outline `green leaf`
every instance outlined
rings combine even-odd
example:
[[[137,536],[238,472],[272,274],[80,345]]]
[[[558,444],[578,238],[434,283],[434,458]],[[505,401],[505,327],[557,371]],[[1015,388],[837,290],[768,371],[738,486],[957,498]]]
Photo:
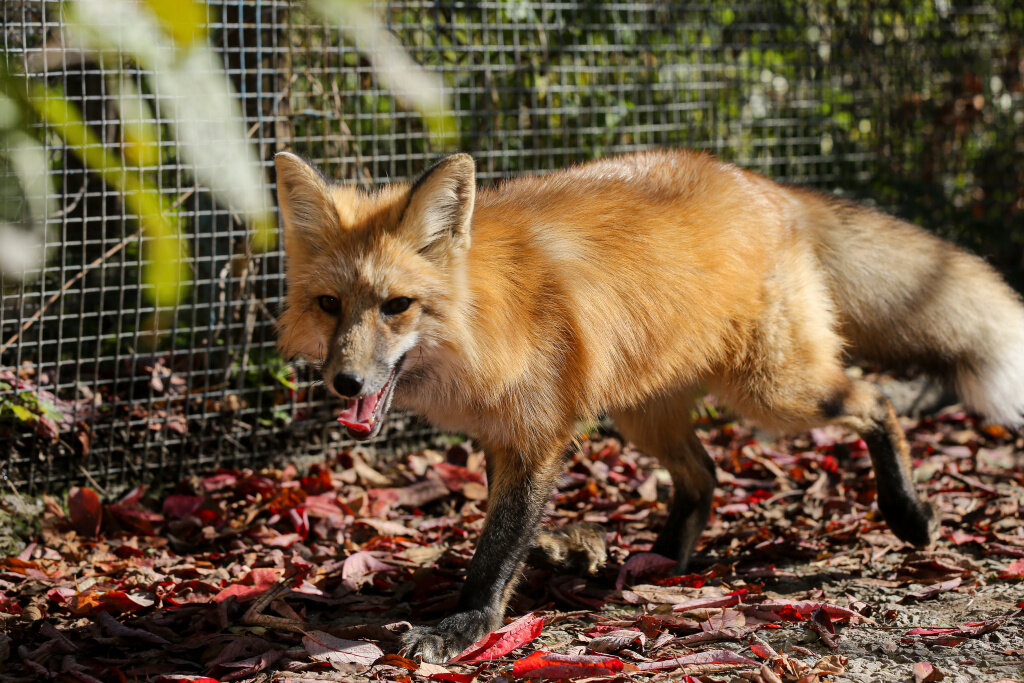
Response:
[[[40,117],[62,137],[71,150],[92,170],[101,176],[107,184],[121,192],[125,204],[137,215],[144,233],[148,237],[146,258],[151,262],[147,272],[153,286],[150,295],[153,302],[160,306],[175,305],[186,286],[187,267],[180,259],[181,247],[185,238],[181,236],[176,221],[171,219],[169,208],[156,187],[144,179],[141,173],[130,173],[116,156],[112,155],[85,122],[79,109],[57,89],[37,82],[32,88],[30,102]]]

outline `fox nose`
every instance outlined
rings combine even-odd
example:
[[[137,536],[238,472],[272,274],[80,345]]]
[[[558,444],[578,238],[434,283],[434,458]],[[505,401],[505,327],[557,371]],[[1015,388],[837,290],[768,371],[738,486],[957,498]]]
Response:
[[[357,396],[363,387],[363,378],[353,373],[343,372],[338,372],[333,379],[333,387],[341,396],[351,398]]]

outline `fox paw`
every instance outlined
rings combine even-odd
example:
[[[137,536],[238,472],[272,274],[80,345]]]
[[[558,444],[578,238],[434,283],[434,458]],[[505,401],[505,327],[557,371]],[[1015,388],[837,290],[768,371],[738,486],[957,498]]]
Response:
[[[454,614],[444,619],[436,625],[415,627],[406,632],[402,637],[402,650],[405,655],[412,658],[420,658],[425,662],[439,664],[447,662],[495,628],[500,626],[501,619],[492,617],[488,612],[476,610]]]
[[[930,545],[939,538],[940,522],[933,506],[929,502],[918,500],[908,502],[897,510],[883,509],[883,515],[889,528],[899,539],[918,547],[925,547]]]
[[[561,529],[546,529],[539,532],[534,546],[531,551],[529,559],[533,564],[542,564],[579,573],[594,574],[605,565],[607,558],[604,532],[599,526],[588,524],[566,526]]]

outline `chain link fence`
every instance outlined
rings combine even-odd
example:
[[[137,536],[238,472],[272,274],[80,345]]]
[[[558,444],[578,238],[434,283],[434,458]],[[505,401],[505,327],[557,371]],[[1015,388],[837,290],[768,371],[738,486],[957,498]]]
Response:
[[[857,0],[683,3],[572,0],[453,2],[410,1],[377,6],[382,19],[418,62],[442,75],[453,102],[463,150],[475,154],[483,183],[519,173],[554,169],[582,160],[658,146],[703,148],[774,178],[866,199],[983,253],[1020,286],[1024,266],[1024,9],[1016,0],[862,2]],[[283,294],[282,253],[250,254],[245,226],[197,183],[167,135],[155,173],[160,191],[181,214],[194,280],[188,300],[173,308],[154,308],[144,296],[139,227],[117,195],[64,149],[53,131],[38,127],[54,169],[56,211],[48,217],[54,248],[43,270],[24,282],[0,282],[0,476],[23,492],[56,489],[85,480],[108,489],[212,468],[245,466],[302,454],[325,454],[344,445],[324,393],[305,369],[288,365],[274,350],[274,324]],[[277,0],[211,0],[210,34],[244,109],[244,126],[272,178],[272,154],[286,148],[308,157],[337,181],[364,186],[413,177],[437,157],[418,115],[404,110],[378,85],[369,61],[337,29],[326,26],[301,4]],[[7,0],[1,8],[4,60],[22,77],[60,85],[105,146],[122,144],[110,70],[64,45],[59,1]],[[389,449],[429,441],[437,435],[411,417],[398,416],[375,445]],[[153,96],[148,102],[161,131],[171,122]],[[127,71],[145,94],[145,71]]]

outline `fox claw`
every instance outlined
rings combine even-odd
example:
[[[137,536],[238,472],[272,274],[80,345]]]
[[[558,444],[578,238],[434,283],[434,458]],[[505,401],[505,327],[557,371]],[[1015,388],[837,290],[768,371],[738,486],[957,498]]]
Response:
[[[406,656],[421,658],[423,662],[439,664],[449,661],[486,634],[491,630],[491,619],[485,611],[475,610],[454,614],[444,619],[435,626],[413,627],[402,636],[402,650]]]

